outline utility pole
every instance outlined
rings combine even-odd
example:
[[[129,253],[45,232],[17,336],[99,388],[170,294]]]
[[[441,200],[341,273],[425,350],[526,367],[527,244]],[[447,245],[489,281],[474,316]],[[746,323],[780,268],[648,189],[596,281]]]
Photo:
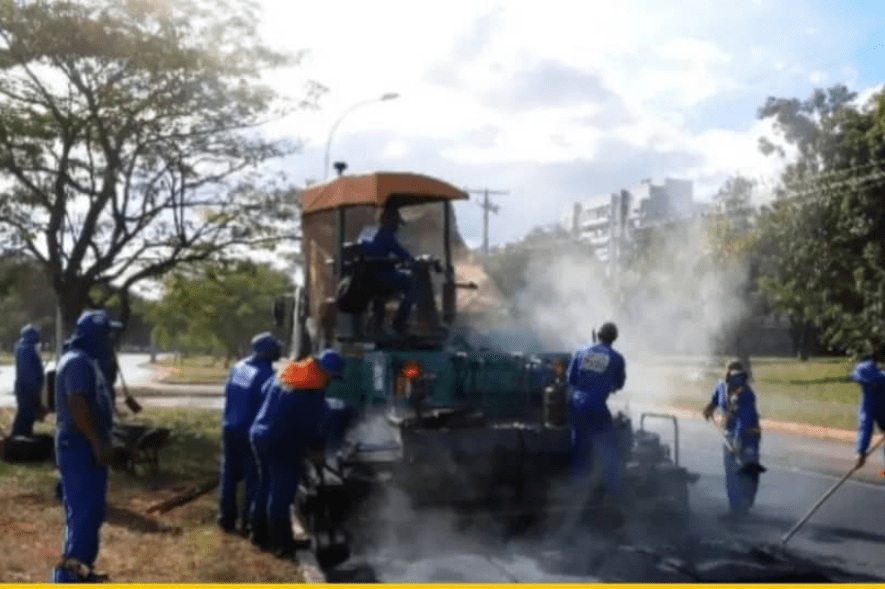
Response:
[[[483,203],[478,203],[484,212],[483,248],[483,253],[488,254],[489,249],[488,238],[489,212],[498,213],[500,207],[489,200],[489,195],[508,195],[509,191],[492,190],[486,188],[482,189],[465,189],[466,192],[474,194],[483,194]]]

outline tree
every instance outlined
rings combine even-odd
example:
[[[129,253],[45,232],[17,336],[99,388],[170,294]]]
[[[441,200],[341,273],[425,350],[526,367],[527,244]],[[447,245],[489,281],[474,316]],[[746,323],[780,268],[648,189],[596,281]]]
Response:
[[[805,337],[812,324],[819,328],[821,341],[830,348],[856,353],[870,347],[879,348],[885,345],[885,298],[881,287],[885,272],[885,216],[883,178],[885,158],[885,95],[878,93],[864,109],[850,104],[856,95],[840,85],[827,90],[816,90],[808,100],[769,98],[759,112],[759,118],[771,118],[786,142],[796,147],[797,157],[784,171],[776,201],[761,223],[759,247],[767,256],[768,277],[760,283],[776,308],[789,314],[800,337]],[[777,151],[772,140],[764,139],[759,143],[764,153]]]
[[[3,320],[0,324],[0,343],[5,351],[11,351],[10,344],[18,338],[22,327],[27,323],[35,324],[41,331],[41,340],[48,343],[54,339],[54,325],[56,304],[46,277],[34,260],[25,256],[13,254],[0,259],[0,316]]]
[[[714,196],[713,201],[716,205],[717,211],[710,223],[710,237],[714,257],[720,262],[726,262],[734,256],[746,256],[751,236],[750,232],[755,216],[755,211],[752,198],[756,183],[752,180],[739,175],[727,179]]]
[[[237,261],[228,263],[211,263],[183,272],[176,272],[167,277],[164,296],[151,313],[158,339],[165,346],[176,345],[207,352],[219,348],[223,350],[228,361],[244,354],[252,336],[259,332],[272,330],[272,311],[274,299],[282,294],[291,292],[294,287],[289,275],[262,264],[246,261]]]
[[[0,238],[35,257],[45,270],[59,300],[64,322],[70,328],[83,307],[119,299],[125,321],[129,314],[129,293],[135,284],[162,276],[180,265],[227,255],[238,248],[271,247],[283,237],[294,237],[296,200],[283,177],[261,176],[263,163],[297,152],[298,144],[266,139],[261,133],[262,125],[296,108],[312,106],[322,88],[310,83],[300,100],[283,100],[259,81],[263,70],[297,64],[298,57],[276,53],[263,45],[255,28],[255,2],[216,0],[95,0],[23,3],[0,0],[0,169],[7,180],[0,195]]]

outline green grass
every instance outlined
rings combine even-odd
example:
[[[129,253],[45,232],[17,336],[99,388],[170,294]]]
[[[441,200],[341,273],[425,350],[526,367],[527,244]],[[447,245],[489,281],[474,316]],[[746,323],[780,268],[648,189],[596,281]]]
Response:
[[[811,424],[829,428],[852,429],[856,427],[860,388],[849,377],[854,364],[849,358],[813,358],[804,362],[789,358],[755,358],[751,360],[753,378],[751,384],[756,394],[761,418]],[[685,365],[668,368],[667,387],[675,393],[667,399],[680,408],[700,410],[707,402],[716,382],[723,377],[725,359],[719,359],[697,366]]]
[[[221,360],[210,356],[192,356],[180,358],[165,358],[156,363],[163,369],[164,373],[159,382],[170,384],[223,384],[229,375],[230,367]]]
[[[126,419],[126,423],[141,424],[169,428],[171,432],[168,442],[159,452],[160,477],[132,477],[125,473],[112,473],[116,483],[124,488],[141,489],[148,483],[151,488],[167,483],[170,479],[193,481],[199,481],[213,476],[217,473],[220,456],[220,414],[218,410],[186,408],[176,409],[146,407],[136,417]],[[11,476],[37,488],[44,488],[55,481],[54,467],[50,464],[12,464],[0,460],[0,480],[6,476]],[[50,414],[44,421],[35,423],[35,433],[54,434],[54,415]],[[0,408],[0,429],[7,432],[14,416],[14,408]]]

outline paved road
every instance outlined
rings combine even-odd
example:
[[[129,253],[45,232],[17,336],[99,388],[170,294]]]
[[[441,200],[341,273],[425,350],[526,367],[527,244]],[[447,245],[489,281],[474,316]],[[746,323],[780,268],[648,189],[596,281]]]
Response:
[[[452,531],[452,516],[416,514],[407,534],[379,533],[373,548],[360,554],[355,561],[368,567],[376,579],[389,582],[510,582],[547,582],[600,580],[613,581],[687,581],[693,578],[661,569],[662,559],[671,558],[708,568],[694,573],[705,579],[731,575],[742,568],[714,567],[731,553],[742,557],[734,562],[758,562],[749,556],[751,548],[762,548],[764,553],[838,570],[844,580],[885,578],[885,490],[879,476],[881,453],[870,459],[865,469],[847,482],[786,545],[787,553],[781,552],[780,539],[852,465],[853,443],[769,431],[764,433],[762,453],[768,472],[763,475],[753,518],[741,524],[724,525],[718,516],[727,510],[719,433],[702,419],[680,418],[680,463],[702,476],[691,489],[692,519],[688,533],[635,521],[627,525],[626,536],[614,546],[591,533],[564,541],[555,533],[529,540],[503,542],[499,539]],[[647,421],[646,426],[672,443],[672,426],[665,421]],[[635,401],[630,405],[635,427],[643,407]],[[402,517],[402,508],[394,509]]]
[[[853,464],[854,442],[824,439],[779,431],[765,430],[762,445],[763,463],[770,469],[762,477],[753,518],[740,524],[726,525],[718,517],[727,510],[720,435],[713,425],[696,416],[679,418],[680,464],[701,476],[691,488],[692,520],[687,531],[635,519],[626,526],[626,536],[614,543],[591,533],[563,538],[557,529],[530,539],[504,541],[490,534],[456,532],[451,513],[412,513],[401,504],[384,506],[399,518],[414,518],[404,533],[388,526],[372,531],[371,545],[352,560],[356,571],[366,566],[372,577],[385,582],[528,582],[645,581],[734,580],[739,572],[752,579],[762,571],[777,570],[750,556],[752,549],[762,549],[761,556],[770,555],[776,564],[796,561],[824,568],[824,572],[840,580],[885,579],[885,490],[880,475],[882,452],[869,459],[868,465],[845,484],[783,548],[780,539]],[[611,398],[612,411],[625,410],[638,428],[641,411],[659,411],[666,401],[659,396],[653,402],[634,392]],[[647,419],[646,428],[661,434],[664,441],[673,445],[672,426],[668,421]],[[668,559],[696,567],[688,576],[684,570],[666,571]]]

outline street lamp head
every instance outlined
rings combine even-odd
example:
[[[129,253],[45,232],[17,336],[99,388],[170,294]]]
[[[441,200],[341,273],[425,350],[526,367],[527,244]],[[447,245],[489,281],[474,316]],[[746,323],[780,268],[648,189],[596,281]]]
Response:
[[[394,92],[384,93],[379,99],[383,101],[395,99],[399,97],[399,94]]]

